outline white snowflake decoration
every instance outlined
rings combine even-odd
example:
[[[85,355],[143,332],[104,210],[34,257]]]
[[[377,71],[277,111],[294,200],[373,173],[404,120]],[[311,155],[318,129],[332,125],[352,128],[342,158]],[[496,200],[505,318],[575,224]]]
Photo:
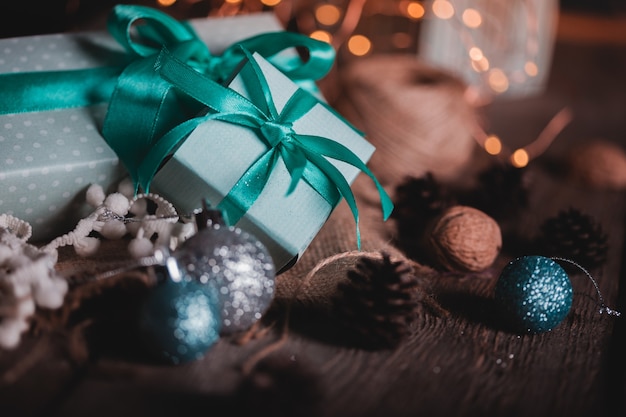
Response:
[[[29,328],[28,320],[34,314],[36,307],[55,309],[61,306],[68,289],[67,281],[55,272],[54,266],[57,260],[56,253],[52,253],[41,250],[34,246],[26,243],[31,234],[31,228],[29,224],[10,215],[0,214],[0,348],[10,349],[18,346],[22,333]]]

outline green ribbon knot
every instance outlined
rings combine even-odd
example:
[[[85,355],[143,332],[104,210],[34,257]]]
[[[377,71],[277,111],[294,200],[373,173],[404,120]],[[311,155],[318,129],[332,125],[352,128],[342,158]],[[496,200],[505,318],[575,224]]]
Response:
[[[249,99],[198,72],[167,50],[162,51],[157,62],[157,69],[161,77],[179,92],[207,108],[208,112],[185,121],[176,126],[155,143],[137,166],[135,175],[143,189],[149,190],[151,180],[164,160],[176,150],[196,127],[210,120],[216,120],[241,126],[253,130],[268,148],[244,173],[218,205],[234,225],[247,212],[261,194],[277,164],[281,159],[291,178],[286,194],[291,194],[302,179],[309,185],[334,208],[343,196],[351,209],[356,225],[357,241],[360,249],[359,216],[355,198],[349,184],[341,173],[328,159],[333,159],[345,162],[359,169],[371,178],[379,191],[384,220],[388,218],[393,208],[392,202],[376,178],[358,156],[345,146],[331,139],[319,136],[299,134],[293,128],[294,122],[303,117],[316,105],[322,104],[310,94],[299,88],[290,98],[279,113],[276,109],[268,83],[261,69],[248,51],[242,48],[248,64],[241,67],[241,75],[246,84]]]
[[[277,123],[273,121],[268,121],[263,124],[260,128],[262,134],[269,142],[272,147],[277,146],[280,142],[287,141],[292,138],[295,133],[293,129],[292,123]]]

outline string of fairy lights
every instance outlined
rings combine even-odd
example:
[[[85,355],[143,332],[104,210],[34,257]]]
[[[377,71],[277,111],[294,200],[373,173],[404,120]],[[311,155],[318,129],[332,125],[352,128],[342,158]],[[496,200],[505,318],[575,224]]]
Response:
[[[511,82],[524,82],[526,78],[538,76],[539,68],[533,57],[537,51],[537,42],[530,36],[527,45],[527,59],[522,69],[511,74],[492,64],[484,49],[475,42],[472,30],[479,30],[486,20],[481,11],[473,7],[456,8],[451,0],[428,0],[424,1],[404,0],[328,0],[324,1],[308,0],[223,0],[221,5],[212,8],[209,15],[229,15],[256,12],[264,8],[273,8],[283,20],[297,19],[301,30],[313,38],[331,43],[338,49],[345,44],[349,53],[355,56],[366,56],[375,50],[373,36],[358,32],[361,18],[374,15],[399,16],[413,22],[418,22],[423,19],[434,18],[451,21],[457,26],[460,40],[465,44],[468,56],[468,63],[475,72],[484,74],[487,82],[495,94],[501,94],[507,90]],[[396,49],[407,49],[416,43],[411,33],[398,31],[387,35],[393,39],[392,43]],[[182,3],[195,4],[206,0],[155,0],[158,6],[169,7]],[[533,11],[532,1],[520,0],[526,5],[529,29],[536,28],[537,24]],[[291,15],[285,17],[285,10]]]
[[[539,75],[542,70],[537,62],[538,44],[537,36],[538,22],[533,0],[512,0],[520,3],[524,7],[525,25],[527,30],[523,62],[520,68],[505,68],[497,59],[505,59],[490,51],[489,45],[480,45],[477,36],[495,18],[480,8],[487,3],[499,4],[495,1],[413,0],[213,0],[208,12],[209,16],[224,16],[272,10],[283,23],[295,22],[299,32],[329,43],[346,59],[364,57],[381,49],[380,43],[385,42],[395,50],[413,51],[419,53],[417,40],[420,34],[420,26],[425,19],[438,19],[451,22],[466,53],[466,63],[487,88],[489,100],[508,91],[513,84],[521,84]],[[534,141],[519,149],[509,150],[497,135],[488,134],[478,127],[474,136],[481,147],[489,154],[507,159],[514,167],[524,167],[534,158],[543,153],[559,133],[571,121],[571,114],[567,108],[556,115]],[[204,0],[154,0],[159,7],[186,6],[208,1]],[[397,24],[398,20],[383,31],[374,24],[367,24],[368,19],[382,17],[401,19],[405,24]]]

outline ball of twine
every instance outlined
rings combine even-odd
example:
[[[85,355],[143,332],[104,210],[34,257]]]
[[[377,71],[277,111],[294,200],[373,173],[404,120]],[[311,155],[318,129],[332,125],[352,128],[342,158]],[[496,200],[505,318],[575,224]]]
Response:
[[[442,180],[455,178],[467,167],[477,146],[472,136],[476,122],[474,109],[464,97],[466,87],[460,80],[446,73],[428,66],[414,57],[405,55],[381,55],[357,61],[342,72],[341,86],[345,90],[335,105],[338,111],[365,133],[367,138],[377,149],[368,164],[383,185],[395,185],[408,176],[421,176],[429,171]]]

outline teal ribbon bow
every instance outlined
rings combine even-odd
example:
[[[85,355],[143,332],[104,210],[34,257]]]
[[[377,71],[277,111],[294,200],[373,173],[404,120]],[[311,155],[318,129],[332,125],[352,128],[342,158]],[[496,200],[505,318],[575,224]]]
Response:
[[[0,89],[2,96],[0,103],[0,114],[32,112],[89,106],[109,101],[115,92],[120,91],[119,99],[145,100],[145,90],[126,96],[125,89],[148,88],[156,57],[163,47],[170,48],[197,70],[218,80],[222,80],[231,73],[243,57],[236,45],[240,44],[253,51],[257,51],[293,79],[307,81],[321,79],[334,64],[335,50],[329,45],[299,34],[284,31],[266,33],[243,40],[228,48],[220,55],[213,55],[199,38],[188,23],[179,21],[162,12],[148,7],[133,5],[118,5],[113,8],[107,23],[109,32],[125,50],[126,58],[113,62],[110,66],[73,70],[25,72],[0,74]],[[305,63],[297,57],[286,58],[279,53],[293,47],[302,47],[308,51],[309,58]],[[127,76],[144,67],[148,80],[134,79]],[[125,80],[117,80],[121,75]]]
[[[293,123],[304,116],[316,105],[321,103],[310,94],[298,88],[279,113],[276,109],[269,86],[261,69],[248,51],[242,49],[248,64],[243,66],[241,75],[246,82],[249,99],[203,75],[167,50],[162,51],[158,58],[156,68],[161,77],[179,92],[208,108],[208,112],[185,121],[166,133],[154,144],[135,168],[135,175],[144,190],[149,190],[151,180],[164,160],[175,151],[191,132],[200,124],[210,120],[217,120],[252,129],[268,148],[245,172],[218,205],[219,209],[224,211],[233,225],[245,214],[261,194],[279,160],[283,161],[291,177],[287,195],[293,191],[302,179],[314,189],[333,207],[344,197],[352,212],[356,225],[357,241],[360,248],[359,216],[355,198],[349,184],[340,172],[327,158],[343,161],[359,169],[372,179],[379,192],[384,220],[388,218],[393,208],[393,204],[381,185],[362,160],[344,145],[325,137],[299,134],[293,128]],[[133,164],[136,159],[132,157],[128,164]]]

